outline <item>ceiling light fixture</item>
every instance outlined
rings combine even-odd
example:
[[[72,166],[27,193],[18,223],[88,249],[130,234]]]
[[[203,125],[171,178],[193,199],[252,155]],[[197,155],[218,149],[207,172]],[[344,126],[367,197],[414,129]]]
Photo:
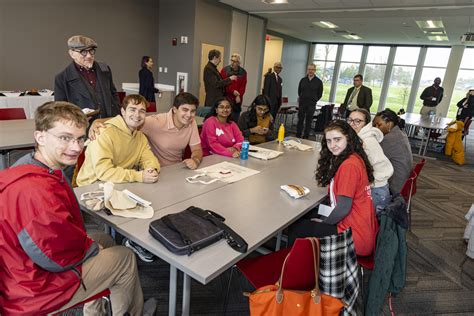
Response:
[[[263,3],[270,4],[288,4],[288,0],[262,0]]]
[[[446,35],[440,36],[441,35],[436,35],[434,36],[428,36],[428,39],[432,41],[448,41],[448,37]]]
[[[322,28],[326,28],[333,29],[338,28],[338,26],[330,22],[326,21],[320,21],[311,23]]]
[[[357,40],[362,38],[356,34],[355,34],[351,33],[353,34],[343,35],[341,36],[348,39],[352,39]]]
[[[417,24],[420,29],[443,29],[444,27],[443,22],[440,20],[428,20],[424,21],[416,21]]]

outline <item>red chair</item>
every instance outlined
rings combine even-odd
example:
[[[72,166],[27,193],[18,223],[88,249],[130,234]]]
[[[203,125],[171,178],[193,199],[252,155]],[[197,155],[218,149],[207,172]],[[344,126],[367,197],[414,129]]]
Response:
[[[101,298],[106,302],[107,308],[107,314],[108,316],[112,316],[112,308],[111,304],[110,297],[109,297],[111,293],[109,289],[106,289],[77,304],[59,312],[53,315],[58,315],[62,314],[67,311],[79,306],[81,306],[87,303]]]
[[[426,162],[426,159],[422,159],[419,163],[416,164],[412,171],[410,176],[405,183],[402,188],[400,192],[400,193],[404,198],[407,204],[407,211],[409,222],[409,229],[411,229],[411,202],[412,196],[416,194],[417,189],[416,182],[417,178],[421,172]]]
[[[149,105],[146,111],[149,112],[156,112],[156,103],[154,102],[149,102]]]
[[[22,108],[1,108],[0,111],[0,120],[9,120],[26,119],[26,115],[24,109]]]
[[[117,92],[119,98],[120,104],[122,103],[124,98],[125,98],[126,94],[126,92],[120,91],[122,92]]]
[[[312,248],[310,240],[303,238],[297,238],[291,249],[287,248],[265,255],[253,258],[242,260],[235,265],[255,288],[259,288],[266,285],[275,284],[279,279],[285,258],[288,256],[284,274],[282,280],[282,284],[285,289],[300,290],[310,290],[314,288],[315,277],[314,272],[314,265]],[[225,310],[228,295],[232,279],[233,269],[231,269],[231,274],[224,302]]]

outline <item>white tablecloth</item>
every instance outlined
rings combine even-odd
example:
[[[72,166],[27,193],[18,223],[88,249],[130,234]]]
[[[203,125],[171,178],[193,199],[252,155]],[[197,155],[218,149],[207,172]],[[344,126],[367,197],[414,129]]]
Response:
[[[34,112],[38,107],[46,102],[54,100],[54,96],[30,96],[10,97],[6,97],[0,96],[0,108],[24,108],[26,117],[30,119],[34,118]]]

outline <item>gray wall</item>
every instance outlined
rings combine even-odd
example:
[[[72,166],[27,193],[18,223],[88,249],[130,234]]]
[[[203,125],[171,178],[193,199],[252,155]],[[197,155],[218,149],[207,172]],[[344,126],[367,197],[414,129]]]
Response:
[[[195,7],[195,0],[160,0],[159,15],[159,52],[158,61],[159,67],[168,67],[168,73],[158,73],[158,81],[163,84],[167,84],[176,86],[176,72],[183,72],[190,73],[193,66],[194,41]],[[180,36],[188,36],[188,44],[180,44]],[[178,46],[172,46],[172,39],[177,37],[178,41]],[[190,76],[187,80],[191,80]]]
[[[71,60],[67,52],[66,40],[72,35],[81,34],[94,38],[99,46],[95,60],[105,61],[113,69],[114,81],[119,91],[122,82],[138,82],[138,72],[142,55],[158,56],[158,1],[154,0],[83,0],[79,1],[65,0],[0,0],[0,90],[40,88],[53,88],[54,76],[66,67]]]
[[[306,75],[306,70],[311,43],[304,41],[279,33],[268,30],[268,34],[277,36],[283,39],[283,46],[282,59],[283,69],[281,73],[283,81],[283,96],[288,96],[289,102],[296,102],[298,96],[297,94],[298,84],[301,78]],[[330,87],[323,87],[326,89],[330,89]]]
[[[199,80],[201,60],[201,44],[203,43],[223,46],[225,50],[222,60],[223,65],[227,65],[229,58],[230,39],[232,19],[232,12],[230,7],[218,3],[212,0],[197,0],[196,3],[194,52],[193,58],[194,62],[191,80],[192,84],[191,91],[197,95],[199,94]]]

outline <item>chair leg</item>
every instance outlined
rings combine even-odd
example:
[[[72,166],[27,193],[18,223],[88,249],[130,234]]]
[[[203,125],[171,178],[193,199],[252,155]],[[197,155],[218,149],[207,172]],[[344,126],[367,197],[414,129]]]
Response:
[[[106,302],[107,310],[107,316],[112,316],[112,307],[110,297],[106,296],[105,295],[102,299]]]
[[[223,314],[225,315],[227,311],[228,303],[228,298],[230,291],[231,284],[232,280],[233,274],[234,269],[236,269],[236,267],[234,264],[231,268],[231,270],[230,275],[226,292],[224,299],[223,306]]]

